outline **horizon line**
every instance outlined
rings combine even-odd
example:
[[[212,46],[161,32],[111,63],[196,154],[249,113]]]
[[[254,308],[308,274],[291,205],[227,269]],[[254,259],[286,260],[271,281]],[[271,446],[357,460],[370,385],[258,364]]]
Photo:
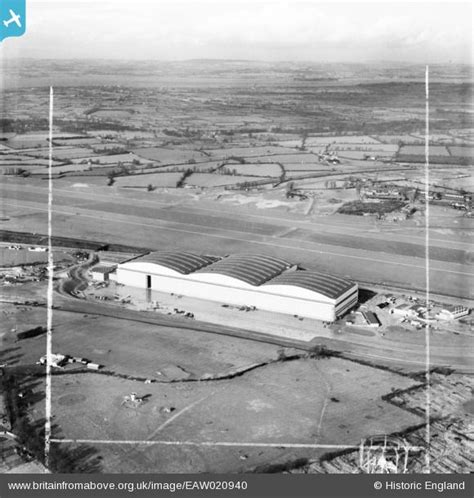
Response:
[[[29,60],[62,62],[65,61],[101,61],[124,62],[142,62],[165,63],[181,63],[200,62],[205,63],[210,62],[251,63],[271,63],[276,64],[280,63],[295,64],[322,64],[326,65],[337,64],[356,65],[373,64],[399,64],[415,66],[426,66],[427,63],[431,66],[454,65],[458,65],[474,67],[474,61],[469,62],[453,61],[452,60],[433,62],[383,59],[372,59],[363,61],[343,60],[325,61],[317,60],[259,59],[203,57],[179,59],[129,58],[105,57],[55,57],[57,58],[28,56],[20,57],[17,56],[13,57],[6,56],[0,57],[0,61],[25,61]]]

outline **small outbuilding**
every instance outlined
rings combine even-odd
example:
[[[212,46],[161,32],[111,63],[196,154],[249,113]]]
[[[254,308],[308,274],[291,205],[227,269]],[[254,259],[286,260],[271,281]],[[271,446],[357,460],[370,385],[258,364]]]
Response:
[[[110,279],[110,275],[115,272],[116,268],[116,266],[99,265],[93,267],[90,271],[92,276],[92,279],[99,282],[108,282]]]

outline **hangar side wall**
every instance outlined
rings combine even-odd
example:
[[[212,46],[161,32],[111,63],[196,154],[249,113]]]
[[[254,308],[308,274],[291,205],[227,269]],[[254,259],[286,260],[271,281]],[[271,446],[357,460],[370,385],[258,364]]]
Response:
[[[288,314],[292,314],[320,320],[332,322],[336,319],[335,302],[319,301],[295,297],[291,297],[274,293],[267,293],[261,288],[227,286],[221,283],[204,282],[200,280],[194,280],[192,275],[173,276],[154,273],[149,273],[118,267],[117,272],[117,282],[122,284],[145,289],[147,284],[147,275],[151,275],[151,289],[160,292],[174,293],[192,297],[241,306],[254,306],[262,310]]]

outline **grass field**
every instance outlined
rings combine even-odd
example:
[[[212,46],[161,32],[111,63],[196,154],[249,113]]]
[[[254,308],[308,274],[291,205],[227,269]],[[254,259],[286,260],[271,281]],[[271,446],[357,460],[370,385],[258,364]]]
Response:
[[[401,147],[399,154],[404,155],[402,154],[409,155],[407,154],[414,155],[425,155],[425,149],[424,145],[409,145]],[[450,154],[445,146],[430,146],[430,154],[434,156],[449,156]]]
[[[338,151],[361,151],[369,153],[372,152],[379,153],[384,153],[388,155],[395,153],[399,149],[398,145],[392,144],[372,144],[368,145],[364,144],[355,144],[339,143],[331,144],[330,149]]]
[[[250,163],[242,164],[236,163],[238,164],[228,164],[224,167],[232,171],[235,170],[237,175],[246,175],[262,177],[277,177],[281,176],[282,172],[281,168],[278,164],[272,163],[261,164],[257,163]]]
[[[306,145],[323,145],[335,143],[368,144],[380,144],[380,141],[370,136],[364,135],[354,135],[340,136],[331,135],[327,136],[313,137],[311,136],[306,139]]]
[[[53,147],[53,158],[60,160],[71,160],[75,159],[82,158],[89,156],[93,153],[91,149],[87,147],[71,147],[66,146],[62,147]],[[27,154],[31,156],[47,159],[49,155],[49,151],[46,149],[37,151],[29,152],[28,150]]]
[[[338,157],[342,158],[349,159],[363,160],[365,156],[370,155],[370,156],[375,155],[377,156],[381,154],[377,152],[365,151],[349,150],[345,149],[337,152]]]
[[[39,159],[35,158],[35,159],[29,157],[24,160],[18,161],[11,161],[9,157],[6,161],[0,159],[0,166],[5,165],[15,165],[21,167],[29,165],[30,166],[45,166],[49,165],[49,159]],[[58,166],[64,163],[63,161],[52,160],[52,166]]]
[[[29,251],[25,248],[18,250],[10,250],[3,246],[0,246],[0,266],[8,267],[15,266],[32,264],[43,263],[47,262],[48,256],[48,252],[41,252]],[[71,256],[64,252],[59,250],[53,251],[54,260],[57,262],[62,261],[72,261]]]
[[[188,185],[202,187],[209,187],[207,188],[216,187],[230,185],[234,185],[238,183],[249,182],[260,180],[267,177],[245,176],[221,175],[217,174],[201,173],[195,173],[186,179],[185,184]]]
[[[83,165],[79,164],[73,164],[67,165],[62,166],[58,165],[54,167],[53,174],[67,173],[74,172],[82,172],[90,170],[91,166],[87,164]],[[34,171],[35,174],[40,174],[47,175],[49,171],[49,167],[42,167],[35,170]],[[94,167],[98,167],[100,165],[94,165]]]
[[[0,164],[3,164],[9,162],[17,162],[31,160],[31,157],[26,155],[20,155],[13,153],[5,154],[1,153],[3,154],[0,154]]]
[[[224,161],[209,161],[205,162],[201,162],[194,164],[183,164],[179,165],[159,166],[158,171],[177,171],[175,170],[183,171],[187,169],[191,169],[193,171],[202,172],[206,172],[209,170],[214,170],[223,164]],[[234,163],[225,166],[230,168]]]
[[[314,172],[327,172],[331,169],[323,163],[317,162],[293,163],[282,163],[286,172],[299,172],[303,173]]]
[[[302,357],[286,361],[280,359],[294,355],[297,351],[231,337],[104,317],[71,313],[56,310],[53,319],[53,351],[83,357],[104,365],[105,369],[118,374],[155,379],[158,383],[146,384],[141,381],[94,373],[67,373],[53,376],[52,385],[54,422],[60,437],[110,441],[117,440],[220,442],[235,443],[230,447],[103,444],[88,443],[102,456],[102,472],[238,472],[315,455],[317,450],[265,446],[266,443],[355,444],[368,435],[395,431],[422,422],[421,418],[383,401],[381,397],[394,389],[405,389],[415,384],[410,378],[341,359],[314,359]],[[44,347],[45,336],[21,341],[14,345],[14,354],[22,364],[34,363]],[[45,316],[45,309],[29,308],[16,323],[18,331],[41,323]],[[146,402],[137,409],[123,405],[123,397],[133,392],[146,397]],[[41,399],[34,406],[35,418],[40,419],[44,412],[44,403]],[[206,374],[217,375],[222,379],[195,382]],[[226,378],[232,372],[247,368],[251,370],[236,377]],[[246,442],[262,446],[245,447]]]
[[[92,146],[96,145],[101,144],[100,139],[93,137],[89,137],[85,136],[80,138],[79,137],[67,139],[59,139],[53,138],[53,145],[66,146],[76,146],[80,145],[81,146],[88,145]]]
[[[103,470],[110,472],[204,472],[243,471],[278,461],[293,460],[302,450],[265,447],[265,443],[304,443],[357,444],[364,436],[398,430],[422,422],[420,418],[382,401],[380,397],[392,389],[409,387],[414,381],[386,372],[378,371],[375,377],[372,369],[342,360],[297,360],[264,366],[235,379],[194,383],[184,382],[145,385],[130,381],[95,374],[69,375],[53,378],[53,413],[64,437],[113,440],[153,440],[236,443],[235,447],[188,447],[172,446],[94,445],[103,457]],[[132,392],[147,397],[147,402],[137,410],[121,405],[123,396]],[[255,448],[245,447],[244,442],[263,444]],[[307,456],[315,451],[305,450]]]
[[[23,134],[14,136],[10,138],[4,144],[14,149],[34,148],[39,147],[46,147],[48,144],[47,140],[48,136],[48,132],[43,133],[39,133]]]
[[[277,154],[266,156],[259,156],[252,158],[252,162],[279,162],[283,164],[292,163],[306,164],[318,162],[318,156],[311,153],[306,152],[304,153],[282,154]]]
[[[295,149],[268,145],[270,146],[260,146],[238,147],[231,147],[223,149],[206,149],[212,158],[228,158],[233,156],[238,157],[243,157],[245,158],[250,157],[254,158],[260,156],[265,157],[269,155],[288,154],[294,153]],[[268,161],[267,157],[266,161]]]
[[[205,154],[201,152],[174,148],[152,147],[142,148],[133,149],[134,153],[141,158],[159,162],[164,165],[179,164],[185,164],[191,161],[202,162],[209,160],[209,157]]]
[[[73,161],[75,163],[80,164],[84,162],[95,162],[99,164],[106,164],[104,165],[116,164],[119,162],[126,163],[130,163],[135,160],[136,161],[142,160],[140,157],[132,153],[122,153],[124,154],[102,155],[95,155],[83,156]]]
[[[401,134],[399,135],[377,135],[375,138],[379,140],[383,143],[390,144],[394,144],[398,145],[399,142],[404,142],[402,143],[407,144],[424,143],[424,137],[419,136],[415,135],[405,134]]]
[[[165,172],[164,173],[160,173],[140,175],[134,175],[119,177],[116,178],[115,185],[119,187],[146,187],[151,184],[155,187],[176,187],[177,183],[183,175],[183,173]]]
[[[302,137],[301,139],[283,140],[281,140],[277,142],[279,146],[286,147],[292,148],[301,147],[302,143]]]
[[[104,110],[99,110],[91,114],[97,118],[117,120],[125,120],[130,118],[134,114],[131,112],[126,110],[122,111],[123,110],[107,109],[102,109]]]
[[[473,158],[474,156],[474,147],[464,146],[454,146],[450,145],[452,146],[448,146],[448,150],[449,150],[452,156],[464,157]]]

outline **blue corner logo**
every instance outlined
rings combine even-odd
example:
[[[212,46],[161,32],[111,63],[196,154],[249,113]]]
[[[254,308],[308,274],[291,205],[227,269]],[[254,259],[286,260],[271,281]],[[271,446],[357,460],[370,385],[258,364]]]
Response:
[[[0,41],[4,40],[5,38],[22,36],[26,30],[26,0],[0,0]]]

